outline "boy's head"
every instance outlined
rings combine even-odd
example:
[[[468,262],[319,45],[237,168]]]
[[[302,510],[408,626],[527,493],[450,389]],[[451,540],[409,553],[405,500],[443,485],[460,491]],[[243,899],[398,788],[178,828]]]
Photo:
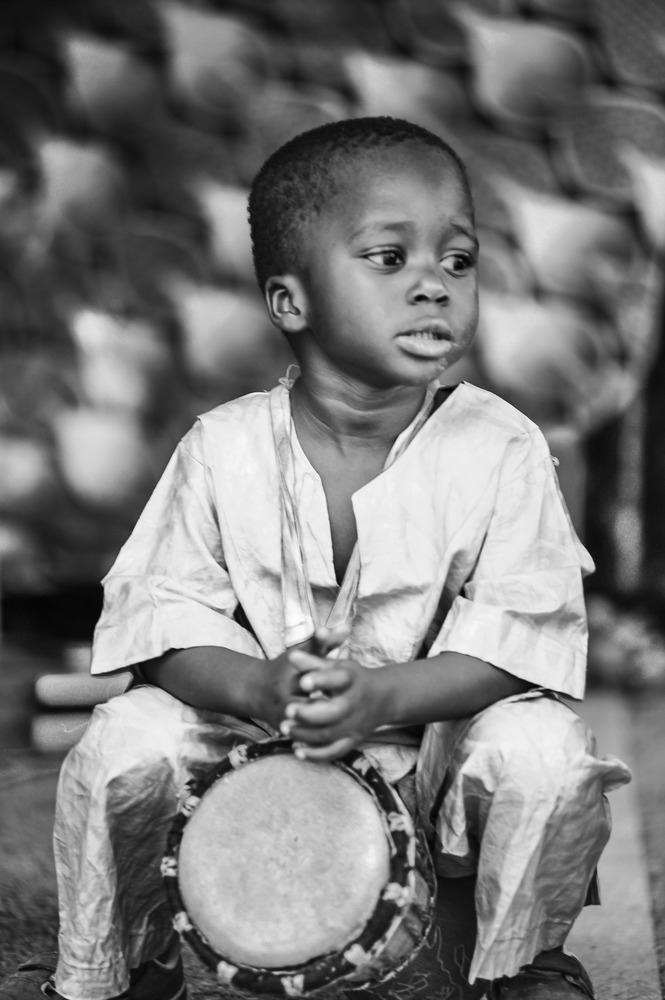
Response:
[[[458,360],[470,345],[477,323],[477,249],[472,202],[465,170],[457,154],[443,141],[419,126],[389,118],[362,118],[328,124],[295,137],[273,155],[259,172],[250,194],[249,209],[256,272],[273,322],[287,337],[306,381],[314,373],[330,382],[342,377],[367,386],[422,386]]]
[[[472,198],[466,168],[458,155],[444,140],[422,127],[403,120],[386,117],[364,117],[333,122],[299,134],[278,149],[263,165],[253,183],[249,199],[249,216],[255,272],[260,288],[264,290],[267,279],[273,275],[300,272],[307,257],[307,246],[310,227],[331,204],[355,172],[376,163],[382,153],[409,145],[438,150],[454,171],[468,199],[472,212]]]

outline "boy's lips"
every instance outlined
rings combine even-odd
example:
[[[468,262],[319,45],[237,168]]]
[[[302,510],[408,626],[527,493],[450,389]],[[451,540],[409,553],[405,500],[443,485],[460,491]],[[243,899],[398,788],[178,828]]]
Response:
[[[413,324],[413,327],[398,334],[398,340],[402,349],[408,353],[419,357],[430,358],[436,358],[445,354],[452,339],[451,331],[447,324],[439,320],[424,320]]]

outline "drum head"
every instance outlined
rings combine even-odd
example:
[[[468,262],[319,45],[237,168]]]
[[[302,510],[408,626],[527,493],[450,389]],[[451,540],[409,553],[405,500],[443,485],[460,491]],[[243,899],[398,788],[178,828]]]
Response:
[[[371,916],[390,875],[390,850],[384,825],[372,797],[351,777],[335,765],[300,761],[288,753],[254,760],[248,765],[224,774],[205,794],[186,824],[179,850],[179,888],[189,917],[215,950],[235,963],[268,968],[288,967],[339,949],[357,936]]]

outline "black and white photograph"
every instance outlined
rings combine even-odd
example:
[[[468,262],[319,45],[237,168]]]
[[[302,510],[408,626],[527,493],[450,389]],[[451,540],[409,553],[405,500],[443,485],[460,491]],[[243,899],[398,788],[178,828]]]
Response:
[[[0,1000],[665,1000],[665,0],[0,0]]]

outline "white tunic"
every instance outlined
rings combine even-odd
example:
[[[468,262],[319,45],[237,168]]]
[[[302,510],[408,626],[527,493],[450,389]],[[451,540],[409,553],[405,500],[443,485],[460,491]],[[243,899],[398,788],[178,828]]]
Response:
[[[587,632],[581,579],[594,565],[576,536],[562,500],[548,447],[539,429],[519,411],[490,393],[463,382],[422,425],[410,442],[381,473],[352,496],[358,536],[359,573],[351,605],[351,634],[343,652],[367,666],[379,666],[451,650],[477,657],[537,685],[581,699],[584,689]],[[110,672],[157,656],[170,649],[214,644],[270,659],[313,633],[315,613],[324,622],[341,596],[334,572],[330,526],[322,482],[300,447],[290,421],[289,390],[280,384],[269,393],[255,393],[225,404],[200,417],[180,443],[151,499],[105,580],[105,606],[95,634],[92,673]],[[288,436],[292,468],[284,480],[279,474],[275,449]],[[287,507],[297,511],[303,550],[301,558],[289,532]],[[251,631],[234,619],[240,605]],[[302,576],[307,575],[315,603],[313,610]]]

